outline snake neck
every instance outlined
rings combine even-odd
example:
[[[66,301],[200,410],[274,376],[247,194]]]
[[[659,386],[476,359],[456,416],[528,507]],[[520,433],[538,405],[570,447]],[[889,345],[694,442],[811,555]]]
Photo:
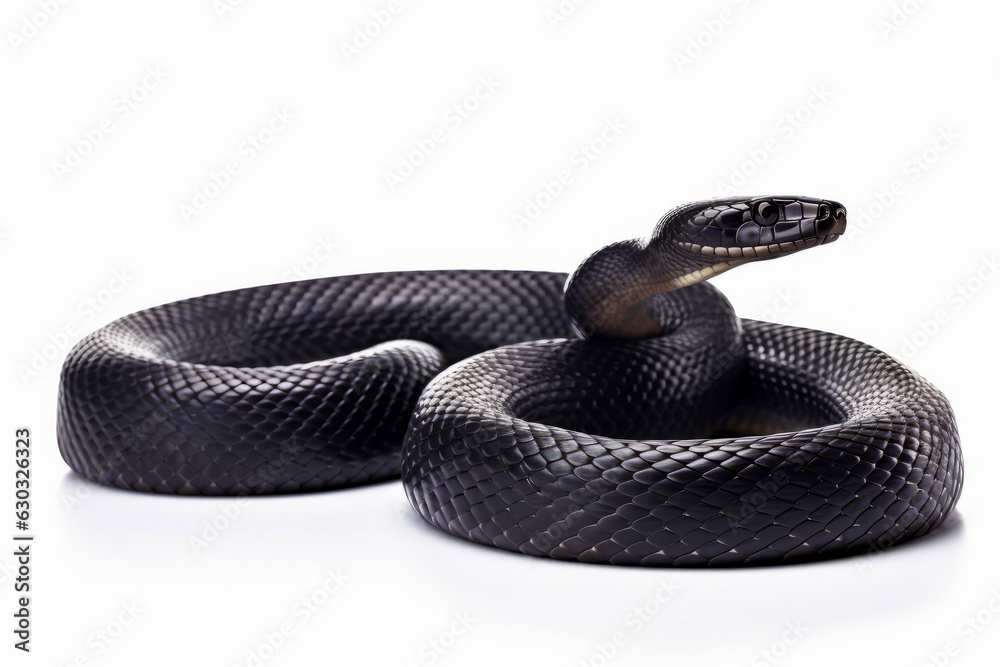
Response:
[[[641,339],[667,335],[681,324],[695,294],[686,294],[684,288],[708,279],[736,266],[736,262],[697,258],[679,253],[669,239],[654,237],[651,241],[634,239],[613,244],[598,251],[585,260],[566,283],[564,302],[574,328],[583,337],[600,336],[627,339]]]

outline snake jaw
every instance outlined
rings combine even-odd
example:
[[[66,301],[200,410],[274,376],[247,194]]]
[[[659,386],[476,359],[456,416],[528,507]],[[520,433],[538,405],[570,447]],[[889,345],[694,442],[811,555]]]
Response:
[[[682,242],[678,244],[681,249],[692,254],[715,258],[728,258],[734,260],[747,260],[766,259],[830,243],[838,239],[844,232],[839,232],[821,237],[776,244],[729,248],[705,246],[687,242]]]

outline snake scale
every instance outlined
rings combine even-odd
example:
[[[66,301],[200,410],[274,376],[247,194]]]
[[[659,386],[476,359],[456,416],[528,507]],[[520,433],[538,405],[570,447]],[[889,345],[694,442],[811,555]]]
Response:
[[[883,548],[926,534],[944,521],[961,495],[963,466],[954,412],[940,391],[890,356],[864,343],[835,334],[738,318],[724,296],[704,280],[744,263],[781,256],[834,241],[846,230],[846,211],[836,202],[802,196],[711,199],[678,207],[663,217],[650,237],[608,245],[583,262],[573,275],[527,271],[400,272],[334,277],[243,289],[179,301],[128,315],[88,335],[69,353],[61,373],[57,429],[60,452],[73,470],[90,480],[127,489],[174,494],[227,495],[309,492],[402,477],[408,500],[426,521],[458,537],[522,553],[595,563],[694,566],[782,563]]]

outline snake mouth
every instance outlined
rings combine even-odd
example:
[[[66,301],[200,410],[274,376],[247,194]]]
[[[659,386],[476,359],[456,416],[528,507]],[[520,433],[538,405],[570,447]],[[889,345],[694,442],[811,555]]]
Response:
[[[746,247],[728,247],[710,246],[687,242],[679,243],[680,248],[689,252],[707,257],[735,259],[760,259],[774,257],[830,243],[841,237],[844,232],[831,233],[825,236],[774,244],[750,246]]]

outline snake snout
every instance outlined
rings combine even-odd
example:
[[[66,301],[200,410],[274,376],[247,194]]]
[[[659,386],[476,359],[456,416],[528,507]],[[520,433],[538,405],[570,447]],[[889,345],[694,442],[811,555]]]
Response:
[[[815,232],[818,237],[823,238],[831,236],[835,237],[844,234],[846,231],[847,217],[846,208],[838,202],[830,200],[824,200],[819,204],[815,221]]]

